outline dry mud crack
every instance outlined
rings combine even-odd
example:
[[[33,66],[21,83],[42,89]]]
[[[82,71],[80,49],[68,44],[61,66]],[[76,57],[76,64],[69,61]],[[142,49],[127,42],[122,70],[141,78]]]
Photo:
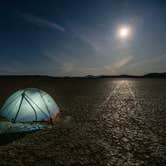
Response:
[[[65,116],[51,129],[45,130],[29,135],[13,144],[8,144],[10,145],[0,147],[0,165],[55,165],[59,166],[63,165],[67,166],[72,165],[94,165],[98,166],[100,165],[104,166],[123,165],[129,166],[144,165],[149,165],[153,166],[160,165],[166,165],[166,142],[165,119],[166,121],[165,105],[161,107],[159,106],[166,101],[164,97],[155,98],[156,96],[149,98],[143,94],[144,89],[140,87],[138,88],[137,82],[133,80],[116,80],[112,87],[107,86],[103,91],[104,95],[99,91],[97,96],[95,91],[94,95],[86,97],[84,96],[80,96],[76,99],[82,100],[84,104],[84,108],[79,104],[71,109],[73,111],[69,117],[65,120]],[[111,80],[108,84],[113,82]]]

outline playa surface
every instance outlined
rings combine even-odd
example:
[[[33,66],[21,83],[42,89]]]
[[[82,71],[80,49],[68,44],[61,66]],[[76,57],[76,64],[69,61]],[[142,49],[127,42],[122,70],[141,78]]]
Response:
[[[38,131],[24,136],[6,145],[0,145],[0,165],[48,165],[64,166],[75,165],[103,165],[101,166],[112,165],[164,165],[166,161],[166,85],[166,79],[106,79],[102,78],[96,79],[48,79],[44,78],[30,79],[21,78],[17,79],[0,79],[1,86],[0,89],[0,103],[2,104],[7,97],[16,90],[20,88],[31,87],[39,88],[46,91],[55,99],[61,110],[61,114],[56,123],[52,128]]]

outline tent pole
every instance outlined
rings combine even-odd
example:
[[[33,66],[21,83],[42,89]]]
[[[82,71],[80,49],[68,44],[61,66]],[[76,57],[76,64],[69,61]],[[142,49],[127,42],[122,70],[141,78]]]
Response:
[[[30,98],[26,95],[24,96],[30,101],[36,106],[37,106],[37,107],[43,114],[49,118],[49,117],[37,104]]]
[[[39,93],[42,99],[44,104],[45,104],[47,111],[50,117],[51,122],[52,120],[52,119],[50,111],[43,97],[40,92],[39,90]]]
[[[24,93],[23,91],[22,96],[18,110],[15,117],[13,122],[15,123],[16,120],[21,107],[24,97]]]
[[[34,111],[35,113],[35,118],[37,122],[37,114],[35,109],[26,97],[26,94],[24,97],[26,101],[27,101]]]

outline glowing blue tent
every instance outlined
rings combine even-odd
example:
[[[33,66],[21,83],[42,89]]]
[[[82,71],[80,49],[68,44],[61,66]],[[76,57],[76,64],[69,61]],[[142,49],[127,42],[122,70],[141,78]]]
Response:
[[[36,122],[40,121],[44,122],[53,123],[55,120],[59,112],[59,109],[52,97],[45,92],[41,90],[34,88],[27,88],[25,89],[19,90],[17,91],[8,98],[3,106],[0,111],[0,116],[4,117],[10,121],[15,122]]]

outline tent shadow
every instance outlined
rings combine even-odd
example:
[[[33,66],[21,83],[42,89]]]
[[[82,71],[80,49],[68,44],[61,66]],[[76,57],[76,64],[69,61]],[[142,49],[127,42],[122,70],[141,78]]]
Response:
[[[0,145],[3,146],[1,145],[6,145],[10,143],[15,143],[13,142],[24,137],[27,135],[35,132],[38,131],[37,129],[36,131],[24,132],[9,133],[4,133],[0,134]]]

